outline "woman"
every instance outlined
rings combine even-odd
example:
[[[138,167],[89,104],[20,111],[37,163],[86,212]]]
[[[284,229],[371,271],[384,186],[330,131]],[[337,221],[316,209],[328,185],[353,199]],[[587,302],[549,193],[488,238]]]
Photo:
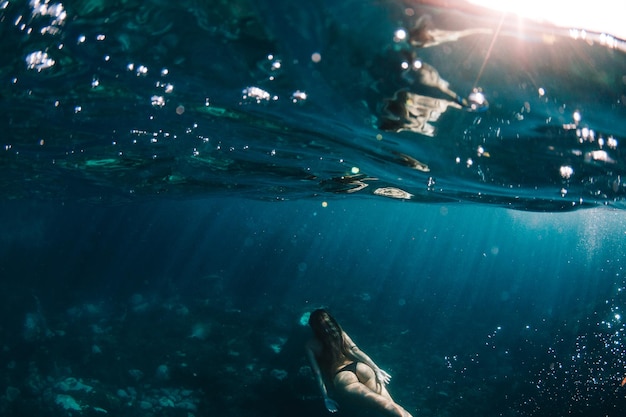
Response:
[[[309,319],[309,324],[315,336],[306,345],[307,354],[323,395],[327,410],[335,413],[338,409],[337,403],[329,397],[325,381],[331,384],[336,392],[379,411],[388,416],[401,417],[412,417],[410,413],[394,402],[384,385],[389,383],[391,376],[386,372],[382,370],[361,350],[356,345],[329,313],[321,308],[312,312]]]

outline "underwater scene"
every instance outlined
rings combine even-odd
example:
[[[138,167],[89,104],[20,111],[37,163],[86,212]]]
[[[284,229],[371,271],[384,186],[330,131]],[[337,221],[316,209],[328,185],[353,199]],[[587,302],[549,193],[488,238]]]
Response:
[[[308,322],[312,311],[325,307],[368,356],[392,377],[386,389],[411,416],[456,417],[623,416],[626,409],[626,180],[626,31],[621,31],[619,1],[598,0],[590,5],[528,1],[541,18],[503,7],[507,2],[447,0],[176,0],[0,0],[0,416],[327,416],[384,416],[373,408],[334,397],[339,388],[326,380],[329,395],[338,400],[338,411],[324,399],[304,346],[314,337]],[[574,11],[583,19],[562,22]]]

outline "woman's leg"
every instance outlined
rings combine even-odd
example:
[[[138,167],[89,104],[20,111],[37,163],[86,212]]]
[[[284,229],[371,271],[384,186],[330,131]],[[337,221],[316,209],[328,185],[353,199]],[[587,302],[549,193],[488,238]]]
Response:
[[[360,381],[354,373],[348,371],[344,371],[337,374],[334,379],[335,387],[340,390],[349,398],[364,405],[375,409],[387,416],[392,417],[412,417],[410,413],[394,402],[384,388],[383,389],[386,395],[375,391]]]

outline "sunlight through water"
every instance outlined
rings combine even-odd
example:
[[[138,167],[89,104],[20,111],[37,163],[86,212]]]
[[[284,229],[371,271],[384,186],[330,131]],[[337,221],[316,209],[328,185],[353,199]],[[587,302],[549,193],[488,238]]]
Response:
[[[566,28],[583,29],[615,36],[622,39],[626,39],[626,32],[619,12],[624,5],[617,0],[600,0],[586,3],[563,0],[555,0],[547,1],[537,0],[515,1],[481,0],[467,0],[471,3],[492,9],[515,14],[519,16],[541,22],[549,23]]]

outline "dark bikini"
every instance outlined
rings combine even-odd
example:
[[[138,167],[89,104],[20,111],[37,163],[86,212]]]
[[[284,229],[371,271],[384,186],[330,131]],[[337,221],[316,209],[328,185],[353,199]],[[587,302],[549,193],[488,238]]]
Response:
[[[335,376],[339,373],[343,371],[349,371],[354,373],[358,377],[356,368],[357,368],[358,361],[354,361],[342,367],[335,372]]]

